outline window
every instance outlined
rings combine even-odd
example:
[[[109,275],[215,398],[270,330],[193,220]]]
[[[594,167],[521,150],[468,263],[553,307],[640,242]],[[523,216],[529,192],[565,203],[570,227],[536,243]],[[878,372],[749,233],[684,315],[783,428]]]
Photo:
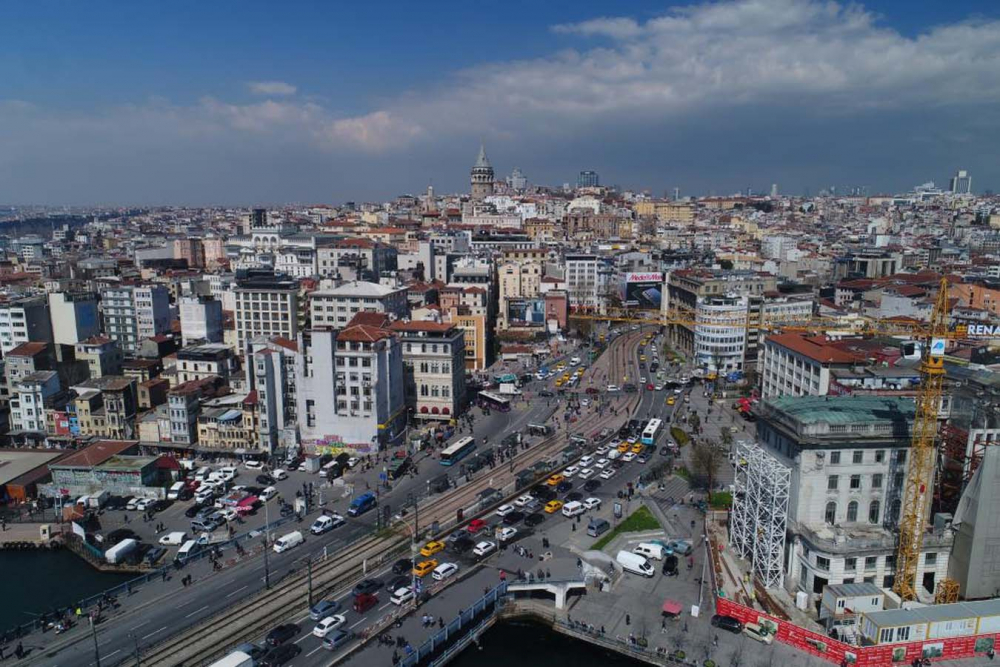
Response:
[[[833,525],[835,523],[836,519],[837,504],[834,502],[830,502],[826,504],[825,513],[825,519],[826,523]]]
[[[937,553],[925,553],[925,566],[935,566],[937,562]]]
[[[857,501],[852,501],[848,504],[847,513],[847,522],[857,522],[858,506]]]
[[[830,561],[828,558],[821,556],[816,556],[816,568],[825,571],[829,571]]]
[[[862,450],[855,450],[853,453],[852,460],[854,464],[859,464],[863,463],[863,459],[864,451]]]
[[[869,510],[869,523],[874,525],[879,523],[880,507],[880,503],[878,500],[874,500],[870,503]]]
[[[841,458],[841,451],[834,451],[830,453],[830,463],[834,465],[840,464]]]
[[[865,558],[865,571],[875,570],[877,568],[877,564],[878,556],[869,556]]]
[[[837,475],[829,475],[828,478],[828,484],[827,488],[832,491],[838,489],[838,485],[839,479]]]
[[[875,450],[875,463],[883,463],[885,458],[885,450]]]
[[[895,451],[896,457],[896,463],[902,464],[906,462],[907,456],[907,452],[905,449],[901,449]]]
[[[857,475],[851,475],[850,478],[849,488],[852,490],[857,490],[861,488],[861,475],[855,474]]]
[[[878,489],[882,488],[883,480],[883,475],[881,473],[872,475],[872,489]]]
[[[855,571],[857,568],[857,557],[849,557],[845,559],[845,566],[844,564],[845,571]]]

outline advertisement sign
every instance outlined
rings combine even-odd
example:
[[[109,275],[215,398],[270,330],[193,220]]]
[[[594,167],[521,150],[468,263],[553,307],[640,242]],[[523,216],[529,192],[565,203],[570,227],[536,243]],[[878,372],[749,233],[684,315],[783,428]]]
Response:
[[[930,354],[933,357],[940,357],[944,356],[946,348],[946,340],[942,338],[934,338],[931,343]]]
[[[545,322],[545,304],[543,299],[509,299],[507,302],[507,319],[510,324],[517,326],[543,326]]]
[[[663,276],[662,272],[643,272],[639,273],[626,273],[622,290],[622,297],[623,305],[630,307],[659,310],[662,302]]]

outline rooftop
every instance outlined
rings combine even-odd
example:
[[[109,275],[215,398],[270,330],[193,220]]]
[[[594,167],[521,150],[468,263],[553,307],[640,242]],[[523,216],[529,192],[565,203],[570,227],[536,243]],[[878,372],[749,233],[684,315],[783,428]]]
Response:
[[[129,450],[137,445],[139,441],[131,440],[102,440],[93,443],[58,462],[59,467],[91,467],[99,465]]]
[[[62,456],[65,452],[57,450],[46,450],[42,451],[34,450],[20,449],[16,450],[0,450],[0,486],[7,483]]]
[[[390,287],[376,283],[361,281],[351,281],[337,287],[324,289],[319,289],[312,292],[310,296],[317,297],[335,297],[339,296],[350,297],[382,297],[402,291],[404,288],[398,288]]]
[[[866,423],[895,422],[901,419],[912,421],[916,412],[913,398],[901,397],[869,396],[783,396],[766,400],[764,404],[769,410],[780,412],[803,425],[823,423],[851,425]]]
[[[48,344],[43,342],[26,342],[17,346],[7,353],[5,356],[14,356],[33,357],[46,351]]]
[[[968,619],[983,616],[995,616],[1000,615],[1000,598],[973,602],[963,602],[905,609],[895,609],[866,613],[865,618],[871,621],[878,627],[896,627],[925,622],[936,622]]]

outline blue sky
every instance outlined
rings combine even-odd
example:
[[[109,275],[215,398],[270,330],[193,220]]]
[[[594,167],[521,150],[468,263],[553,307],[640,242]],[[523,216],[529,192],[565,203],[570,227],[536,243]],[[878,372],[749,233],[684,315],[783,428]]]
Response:
[[[787,191],[862,184],[876,190],[898,189],[931,179],[943,182],[956,167],[972,169],[977,190],[998,183],[996,97],[1000,95],[1000,4],[992,2],[883,0],[838,7],[811,0],[737,0],[709,3],[589,2],[423,3],[235,2],[36,2],[0,4],[0,201],[19,203],[232,203],[378,199],[423,189],[429,181],[445,191],[463,189],[481,136],[500,174],[518,165],[532,181],[554,184],[572,180],[578,169],[593,168],[607,181],[660,193],[677,186],[690,193],[726,192],[778,182]]]

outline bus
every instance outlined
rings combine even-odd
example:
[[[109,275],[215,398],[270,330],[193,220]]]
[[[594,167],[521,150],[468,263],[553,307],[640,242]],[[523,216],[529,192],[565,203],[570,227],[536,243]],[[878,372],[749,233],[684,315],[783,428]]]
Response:
[[[503,412],[508,412],[511,408],[510,399],[506,397],[496,393],[488,391],[480,391],[478,395],[478,404],[481,408]]]
[[[462,438],[442,451],[440,461],[442,465],[451,466],[474,451],[476,446],[475,438],[467,436]]]
[[[641,440],[642,444],[649,445],[653,445],[659,433],[662,423],[660,419],[656,419],[654,418],[649,421],[642,433]]]

